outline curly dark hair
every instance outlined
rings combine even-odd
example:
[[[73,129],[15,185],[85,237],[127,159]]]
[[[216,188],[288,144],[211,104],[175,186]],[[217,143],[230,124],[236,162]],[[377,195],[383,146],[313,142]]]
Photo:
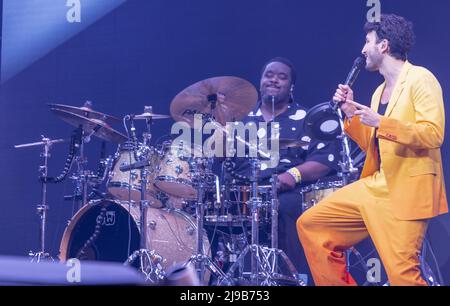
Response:
[[[413,23],[400,16],[392,14],[382,14],[379,22],[367,22],[364,27],[365,32],[367,33],[375,31],[377,35],[377,43],[384,39],[386,39],[389,43],[390,51],[390,55],[397,59],[406,60],[408,54],[415,42],[415,35],[413,29]]]

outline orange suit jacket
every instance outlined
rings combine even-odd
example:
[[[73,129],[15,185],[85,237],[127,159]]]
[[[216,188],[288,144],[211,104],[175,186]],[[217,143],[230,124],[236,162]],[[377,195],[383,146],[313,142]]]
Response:
[[[426,69],[407,62],[403,66],[395,86],[385,114],[381,120],[379,128],[375,129],[362,124],[357,116],[345,121],[345,131],[366,153],[366,160],[361,174],[361,178],[369,176],[379,170],[380,163],[376,146],[375,137],[379,139],[379,149],[382,162],[381,166],[385,174],[394,216],[401,220],[414,220],[430,218],[448,212],[440,148],[444,140],[445,120],[443,97],[441,86],[432,73]],[[372,97],[371,108],[377,112],[385,82],[377,88]]]

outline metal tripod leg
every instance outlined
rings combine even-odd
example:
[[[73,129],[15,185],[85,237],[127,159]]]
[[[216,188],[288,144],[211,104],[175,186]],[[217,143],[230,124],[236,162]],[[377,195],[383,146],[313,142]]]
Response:
[[[146,281],[156,284],[166,276],[161,264],[164,259],[153,250],[147,250],[147,212],[149,205],[149,201],[145,200],[148,170],[143,167],[141,169],[141,190],[140,213],[140,249],[133,252],[124,263],[124,265],[131,265],[139,257],[139,270],[144,276]]]
[[[273,192],[271,204],[272,216],[272,230],[271,234],[272,242],[272,248],[259,246],[259,210],[263,205],[261,199],[258,195],[258,188],[257,183],[258,171],[260,164],[258,160],[254,158],[251,159],[252,169],[252,180],[251,178],[252,188],[251,199],[247,204],[251,206],[252,212],[252,241],[250,245],[247,245],[236,261],[229,269],[227,274],[231,279],[236,269],[244,267],[244,261],[247,254],[250,253],[251,259],[251,272],[250,276],[252,285],[258,285],[277,286],[279,280],[285,280],[297,285],[305,285],[298,276],[298,273],[291,261],[283,251],[277,248],[278,242],[278,199],[276,193],[276,174],[272,178],[272,192]],[[278,273],[281,262],[284,262],[289,270],[291,277]],[[240,273],[239,277],[242,278],[244,273]]]
[[[201,173],[199,170],[199,162],[204,163],[204,161],[192,160],[190,166],[195,174],[196,186],[197,192],[196,215],[197,238],[196,241],[196,254],[192,255],[186,265],[190,263],[194,263],[196,269],[200,284],[204,286],[204,272],[206,267],[224,284],[231,284],[227,276],[208,256],[204,254],[203,242],[204,214],[204,190],[207,185],[206,177],[210,173],[206,173],[205,177],[202,177]]]
[[[183,266],[187,266],[193,263],[196,268],[197,275],[199,275],[199,281],[202,286],[204,282],[203,274],[204,275],[205,268],[209,269],[211,273],[217,277],[218,281],[218,285],[233,285],[227,274],[224,273],[208,256],[199,254],[197,255],[192,255],[188,262]]]
[[[257,245],[247,245],[234,264],[230,268],[227,273],[228,278],[232,278],[237,268],[243,267],[245,263],[245,258],[250,251],[251,255],[257,259],[256,263],[258,268],[258,275],[251,274],[251,281],[252,285],[273,286],[278,286],[280,280],[292,283],[301,286],[307,286],[299,277],[296,269],[283,250],[264,247]],[[281,265],[284,261],[292,276],[288,276],[278,273],[278,269]],[[243,275],[240,275],[241,280],[244,280]]]
[[[161,256],[157,255],[155,251],[150,251],[146,249],[140,249],[135,251],[129,256],[124,265],[130,265],[137,259],[139,259],[139,271],[145,276],[145,280],[155,284],[162,280],[165,276],[165,273],[161,265],[162,260]]]

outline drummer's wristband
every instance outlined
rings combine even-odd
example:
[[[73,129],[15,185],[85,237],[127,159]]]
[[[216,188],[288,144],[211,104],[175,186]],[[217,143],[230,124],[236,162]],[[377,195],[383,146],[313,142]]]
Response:
[[[288,173],[295,179],[296,183],[300,183],[302,179],[302,177],[301,172],[297,169],[299,168],[294,167],[289,169],[286,172]]]

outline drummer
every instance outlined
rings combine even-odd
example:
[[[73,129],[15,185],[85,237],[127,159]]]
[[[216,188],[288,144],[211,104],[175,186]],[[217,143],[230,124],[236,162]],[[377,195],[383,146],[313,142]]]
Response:
[[[252,121],[259,127],[261,122],[270,122],[272,118],[272,104],[274,100],[274,121],[279,123],[280,138],[299,139],[310,143],[309,145],[280,149],[279,162],[277,168],[269,168],[266,163],[262,162],[259,177],[259,185],[270,184],[269,180],[274,170],[278,172],[279,221],[278,228],[279,246],[287,255],[301,274],[309,271],[303,251],[298,239],[296,228],[296,221],[301,213],[301,199],[300,189],[326,176],[334,174],[338,170],[339,150],[337,141],[329,142],[313,140],[303,130],[304,119],[308,110],[295,102],[293,94],[296,81],[296,72],[292,63],[284,58],[277,57],[269,61],[263,66],[260,84],[260,99],[257,103],[255,108],[243,121],[244,125]],[[247,158],[234,158],[234,178],[247,180],[251,173],[251,168]],[[257,132],[259,137],[266,133],[270,139],[270,131],[260,131]]]

